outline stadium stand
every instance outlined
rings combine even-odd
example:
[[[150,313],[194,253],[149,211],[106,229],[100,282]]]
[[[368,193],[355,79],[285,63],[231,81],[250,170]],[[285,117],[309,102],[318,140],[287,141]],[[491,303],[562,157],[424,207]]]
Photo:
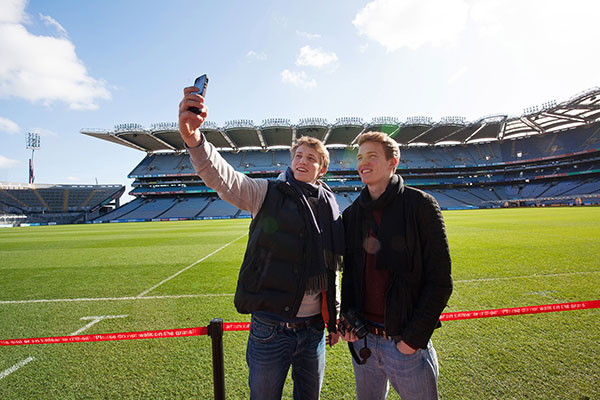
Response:
[[[207,207],[201,212],[200,216],[204,218],[213,218],[224,217],[222,218],[230,217],[234,218],[239,211],[240,210],[235,207],[217,197],[212,197]]]
[[[0,183],[0,219],[7,220],[6,215],[17,216],[11,220],[20,225],[33,224],[65,224],[85,222],[92,220],[119,206],[119,199],[125,191],[125,187],[121,185],[54,185],[32,184]]]
[[[193,197],[190,196],[186,197],[180,197],[176,199],[176,204],[159,217],[162,219],[192,219],[195,217],[208,205],[209,199],[205,197]]]
[[[145,202],[151,201],[151,199],[141,198],[141,197],[127,203],[121,207],[110,212],[105,214],[98,219],[104,221],[114,221],[125,220],[126,215],[142,206]]]
[[[443,209],[460,209],[517,206],[540,206],[586,204],[598,204],[600,197],[600,89],[595,87],[564,102],[541,108],[533,107],[520,116],[494,115],[470,123],[459,117],[446,117],[437,123],[426,117],[408,117],[404,123],[393,117],[378,117],[367,123],[357,117],[339,118],[332,124],[321,118],[304,118],[295,125],[284,119],[270,119],[257,126],[250,120],[228,121],[223,128],[209,121],[202,128],[206,138],[217,147],[223,156],[236,170],[254,177],[276,178],[290,163],[289,148],[298,137],[305,135],[315,136],[324,141],[330,152],[329,173],[324,179],[335,193],[342,210],[355,200],[362,186],[356,170],[357,137],[364,132],[377,129],[386,132],[400,144],[401,160],[398,172],[404,177],[406,184],[425,190],[435,197]],[[84,134],[148,152],[128,176],[134,180],[132,194],[136,199],[109,213],[97,217],[94,222],[164,219],[248,218],[251,214],[233,207],[218,198],[195,174],[175,124],[170,122],[159,129],[145,129],[138,124],[119,124],[112,130],[81,130]],[[55,208],[65,204],[64,197],[39,197],[33,191],[26,200],[35,209]]]

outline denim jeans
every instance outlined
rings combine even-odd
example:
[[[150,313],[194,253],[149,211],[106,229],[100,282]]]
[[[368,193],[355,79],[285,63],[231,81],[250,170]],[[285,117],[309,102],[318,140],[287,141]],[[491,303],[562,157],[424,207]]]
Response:
[[[314,326],[298,329],[291,329],[283,326],[266,323],[253,316],[251,322],[249,337],[247,346],[246,359],[249,369],[249,376],[250,398],[264,400],[281,399],[283,387],[290,367],[292,367],[293,391],[293,399],[298,400],[319,399],[323,378],[325,363],[325,337],[324,326]]]
[[[437,389],[438,369],[437,355],[430,340],[427,349],[420,349],[411,355],[402,354],[397,348],[393,340],[368,333],[367,338],[367,346],[371,351],[371,355],[365,364],[359,365],[353,360],[357,398],[359,400],[374,400],[386,399],[390,383],[403,400],[417,399],[421,400],[438,399]],[[364,340],[358,340],[352,343],[357,354],[364,346]]]

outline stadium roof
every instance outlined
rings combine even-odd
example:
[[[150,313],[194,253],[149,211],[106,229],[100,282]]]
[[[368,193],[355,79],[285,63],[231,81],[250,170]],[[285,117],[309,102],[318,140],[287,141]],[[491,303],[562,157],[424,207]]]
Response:
[[[318,137],[329,147],[354,145],[359,135],[364,132],[375,130],[386,132],[402,146],[423,145],[465,144],[486,141],[493,141],[554,132],[587,125],[600,120],[600,88],[593,88],[559,104],[554,101],[525,109],[521,116],[494,115],[485,117],[473,122],[467,122],[463,117],[445,117],[434,123],[430,117],[408,117],[404,123],[393,117],[377,117],[366,123],[359,117],[337,118],[334,124],[322,118],[303,118],[296,124],[291,123],[289,119],[273,118],[265,120],[259,126],[250,120],[233,120],[220,127],[213,122],[206,121],[202,128],[206,138],[218,148],[224,150],[260,149],[265,150],[281,147],[290,147],[297,138],[304,135]],[[177,123],[162,123],[152,124],[148,130],[139,124],[130,123],[116,125],[113,130],[89,129],[82,129],[81,133],[146,152],[167,151],[184,151],[184,143],[180,136]]]

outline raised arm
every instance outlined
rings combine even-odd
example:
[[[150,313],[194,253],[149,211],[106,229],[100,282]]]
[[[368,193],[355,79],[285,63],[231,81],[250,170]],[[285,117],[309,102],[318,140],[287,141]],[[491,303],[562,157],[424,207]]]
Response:
[[[248,211],[256,215],[261,207],[267,192],[268,184],[267,179],[253,179],[237,171],[223,158],[212,144],[207,141],[199,129],[206,119],[208,111],[202,96],[192,93],[198,89],[194,87],[186,87],[184,91],[184,97],[179,105],[179,127],[182,138],[186,144],[192,164],[196,172],[208,187],[216,191],[219,197],[238,208]],[[200,115],[189,111],[189,107],[196,107],[201,110]]]

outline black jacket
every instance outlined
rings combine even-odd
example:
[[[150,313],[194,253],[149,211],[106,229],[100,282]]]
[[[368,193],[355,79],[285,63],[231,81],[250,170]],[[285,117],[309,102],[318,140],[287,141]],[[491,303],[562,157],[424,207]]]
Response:
[[[239,313],[247,313],[264,311],[276,314],[285,319],[295,318],[304,295],[307,280],[306,267],[311,249],[309,248],[310,240],[306,239],[311,233],[310,221],[306,220],[303,205],[298,195],[290,185],[283,181],[270,181],[264,202],[260,210],[250,225],[249,238],[242,266],[240,270],[234,302]],[[327,295],[323,296],[326,300],[326,309],[329,319],[325,321],[328,325],[330,331],[335,331],[336,312],[335,301],[336,286],[335,271],[329,271]]]
[[[393,209],[384,210],[383,218],[392,218],[395,231],[393,248],[387,250],[397,262],[390,268],[390,280],[385,299],[385,332],[397,341],[402,339],[413,348],[425,348],[434,330],[441,325],[439,317],[446,305],[452,291],[451,262],[442,214],[436,201],[432,196],[420,190],[405,186],[402,186],[398,195],[388,207]],[[364,304],[365,282],[365,253],[362,242],[368,234],[360,221],[361,207],[357,198],[343,213],[343,217],[346,239],[346,248],[342,281],[342,311],[353,309],[361,313]],[[358,230],[360,235],[352,234]]]

